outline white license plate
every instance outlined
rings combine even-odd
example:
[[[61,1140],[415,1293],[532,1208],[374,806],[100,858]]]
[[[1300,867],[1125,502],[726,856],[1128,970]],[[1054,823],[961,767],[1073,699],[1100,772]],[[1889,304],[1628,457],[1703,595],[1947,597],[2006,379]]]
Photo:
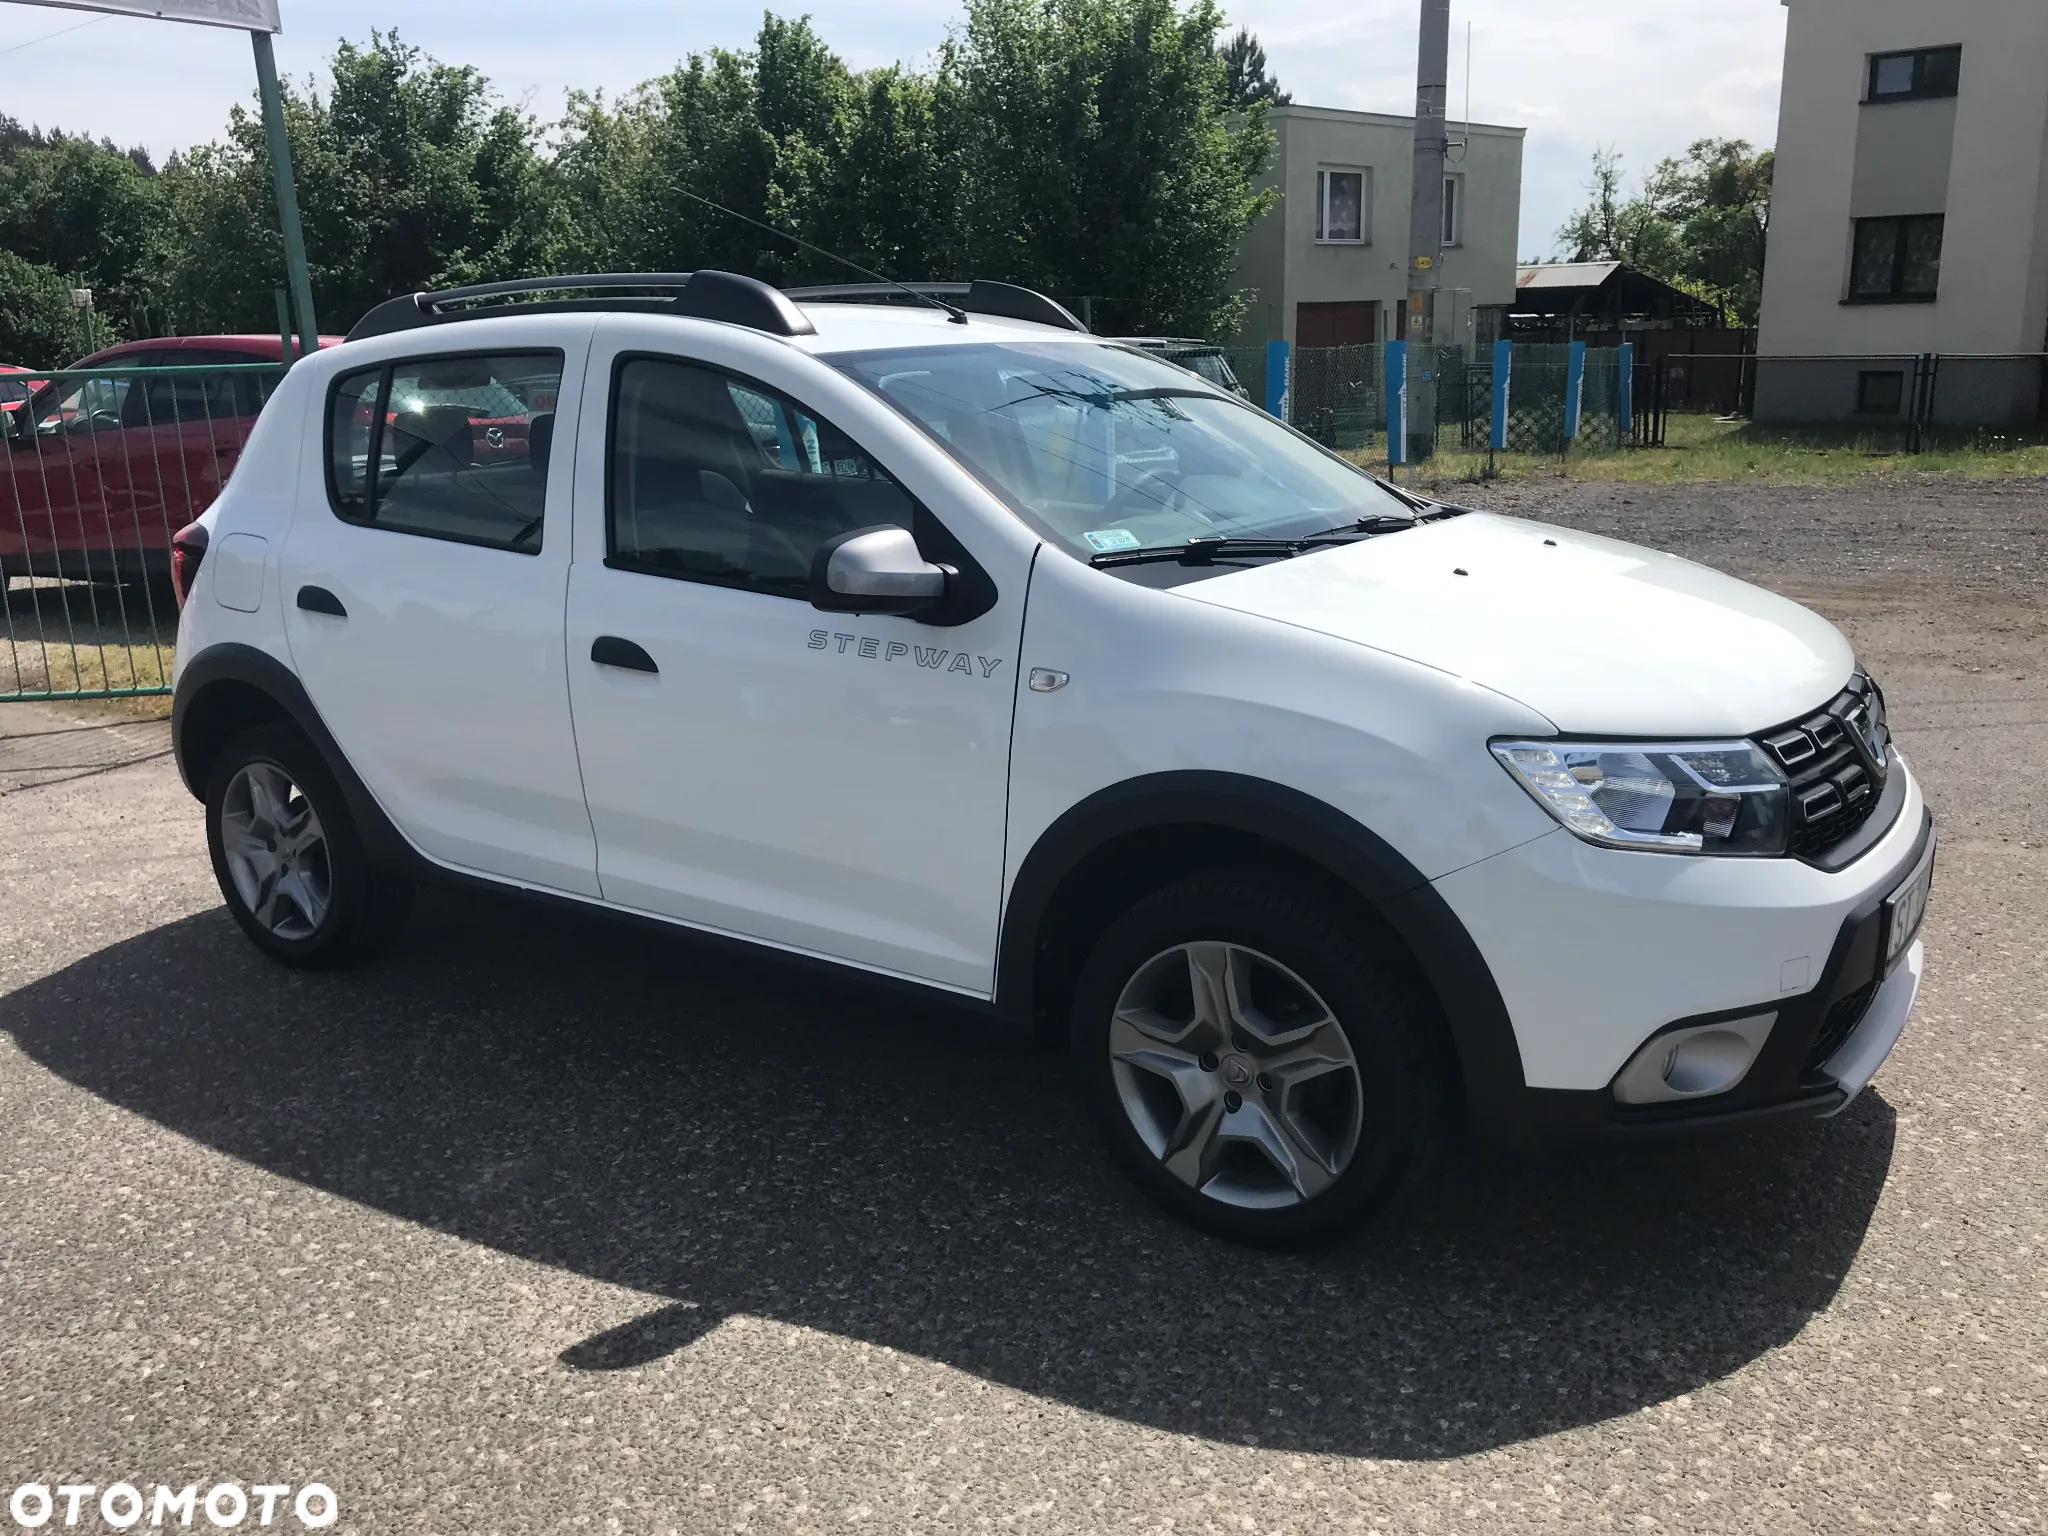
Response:
[[[1887,930],[1886,971],[1896,965],[1915,937],[1924,917],[1930,892],[1934,859],[1934,841],[1930,839],[1929,845],[1911,874],[1886,900]]]

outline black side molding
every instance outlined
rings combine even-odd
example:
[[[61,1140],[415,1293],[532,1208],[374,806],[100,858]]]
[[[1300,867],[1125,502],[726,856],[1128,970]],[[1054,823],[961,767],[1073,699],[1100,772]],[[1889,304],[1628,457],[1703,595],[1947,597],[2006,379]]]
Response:
[[[1183,770],[1146,775],[1106,788],[1069,809],[1042,834],[1019,868],[1003,918],[998,953],[996,1007],[1027,1025],[1036,1018],[1040,1000],[1033,995],[1039,958],[1048,945],[1047,919],[1068,876],[1101,849],[1148,827],[1186,826],[1242,834],[1268,842],[1317,867],[1361,897],[1409,949],[1446,1018],[1475,1124],[1516,1103],[1527,1090],[1516,1036],[1507,1009],[1482,954],[1444,898],[1398,851],[1352,817],[1305,793],[1248,776],[1204,770]]]
[[[228,642],[205,648],[180,669],[173,702],[172,733],[174,756],[185,784],[194,797],[203,799],[210,758],[243,717],[242,705],[265,702],[305,731],[338,783],[375,866],[384,869],[421,876],[432,868],[393,825],[346,757],[295,674],[275,657],[247,644]]]
[[[635,642],[617,636],[601,635],[594,640],[590,651],[591,661],[600,665],[658,675],[659,668],[647,651]]]
[[[346,619],[348,616],[346,608],[336,596],[328,590],[320,586],[305,585],[300,588],[296,597],[296,606],[302,610]]]

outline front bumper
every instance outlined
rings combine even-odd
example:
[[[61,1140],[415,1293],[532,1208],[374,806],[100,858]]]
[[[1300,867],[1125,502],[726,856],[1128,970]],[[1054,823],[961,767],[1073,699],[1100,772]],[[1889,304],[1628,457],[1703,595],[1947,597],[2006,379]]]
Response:
[[[1638,1139],[1717,1126],[1838,1112],[1865,1086],[1898,1039],[1916,995],[1924,960],[1918,941],[1886,973],[1884,901],[1914,869],[1935,834],[1917,784],[1901,760],[1893,776],[1905,778],[1896,813],[1859,859],[1833,872],[1791,860],[1716,860],[1598,849],[1559,831],[1436,882],[1483,955],[1510,1017],[1519,1054],[1519,1091],[1486,1106],[1481,1125],[1511,1144]],[[1768,1038],[1742,1080],[1725,1093],[1670,1103],[1627,1107],[1615,1101],[1612,1080],[1647,1039],[1667,1029],[1775,1013]]]

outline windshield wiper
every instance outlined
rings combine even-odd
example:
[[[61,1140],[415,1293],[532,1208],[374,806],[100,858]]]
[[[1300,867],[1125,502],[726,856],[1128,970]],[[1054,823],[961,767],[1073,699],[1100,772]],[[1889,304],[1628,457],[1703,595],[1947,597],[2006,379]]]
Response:
[[[1347,528],[1294,539],[1211,536],[1192,538],[1181,544],[1096,553],[1089,562],[1098,568],[1173,560],[1191,566],[1212,564],[1219,556],[1260,556],[1291,557],[1309,550],[1357,542],[1367,531]]]
[[[1403,531],[1415,527],[1422,519],[1420,515],[1406,517],[1383,514],[1371,514],[1356,521],[1325,531],[1329,534],[1348,533],[1376,534]]]
[[[1374,482],[1402,503],[1415,509],[1419,521],[1434,521],[1467,514],[1478,509],[1423,497],[1381,477],[1371,476]]]

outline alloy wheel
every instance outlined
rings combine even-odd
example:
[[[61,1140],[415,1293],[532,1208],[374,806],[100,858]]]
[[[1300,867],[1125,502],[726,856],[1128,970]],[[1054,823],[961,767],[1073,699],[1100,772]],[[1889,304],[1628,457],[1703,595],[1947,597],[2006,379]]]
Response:
[[[312,938],[325,920],[333,899],[332,869],[326,834],[312,804],[287,772],[274,763],[259,761],[246,764],[229,781],[221,807],[221,842],[230,876],[241,900],[256,922],[275,937],[291,941]]]
[[[1107,1041],[1120,1104],[1143,1143],[1175,1178],[1206,1196],[1237,1207],[1271,1209],[1305,1203],[1323,1193],[1344,1173],[1359,1148],[1364,1090],[1354,1051],[1333,1012],[1311,986],[1277,960],[1245,946],[1223,942],[1191,942],[1163,951],[1135,970],[1118,997]]]

